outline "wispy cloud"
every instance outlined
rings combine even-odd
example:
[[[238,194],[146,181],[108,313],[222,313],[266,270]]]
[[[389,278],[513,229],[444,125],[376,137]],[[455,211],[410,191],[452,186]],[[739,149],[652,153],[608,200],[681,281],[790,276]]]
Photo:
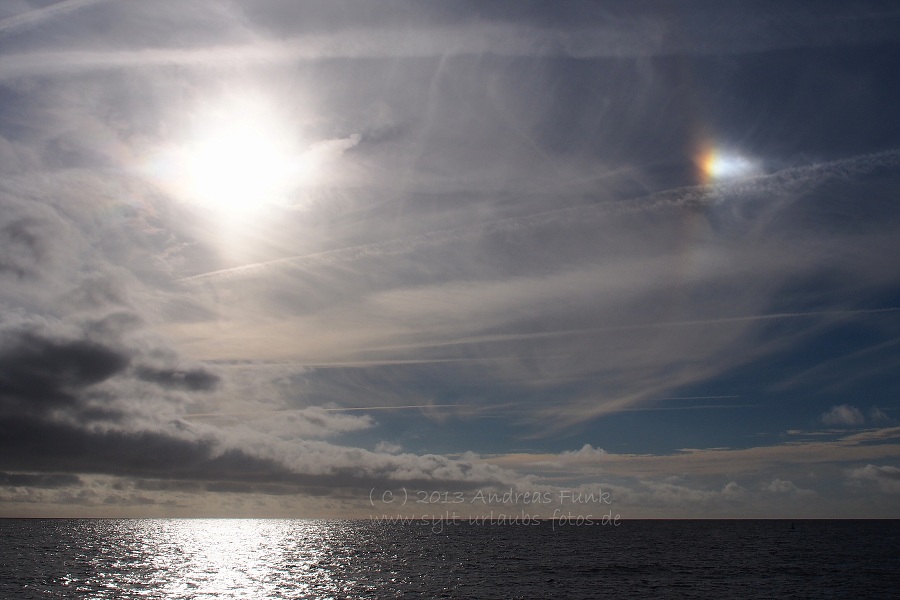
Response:
[[[58,17],[79,9],[103,2],[106,2],[110,0],[65,0],[41,8],[32,10],[0,20],[0,35],[2,35],[35,26],[44,21]]]
[[[251,275],[262,269],[277,267],[295,267],[308,268],[338,262],[352,261],[373,256],[393,256],[410,253],[422,248],[474,240],[487,235],[588,222],[602,222],[618,214],[669,209],[675,207],[686,208],[739,201],[748,196],[780,196],[789,191],[795,194],[835,181],[864,174],[880,168],[900,167],[900,149],[859,156],[808,166],[792,168],[742,181],[686,187],[618,201],[544,211],[532,215],[512,217],[445,230],[438,230],[418,235],[298,256],[290,256],[183,277],[180,281],[191,282]]]
[[[767,26],[759,14],[739,7],[715,7],[719,18],[713,17],[698,30],[698,23],[648,11],[638,17],[624,18],[611,11],[584,15],[590,26],[562,28],[527,22],[511,23],[473,20],[460,26],[414,25],[401,28],[389,26],[351,27],[339,32],[310,32],[303,36],[275,42],[264,39],[241,45],[185,49],[178,47],[106,52],[78,50],[55,53],[35,53],[7,56],[0,66],[0,77],[59,74],[66,71],[170,66],[218,68],[340,58],[403,58],[478,55],[587,58],[660,55],[675,53],[709,54],[727,52],[749,52],[781,48],[869,43],[897,40],[896,30],[889,27],[882,17],[859,17],[855,28],[840,20],[852,12],[835,8],[813,15],[787,5],[777,8],[782,19],[808,24],[787,34]],[[92,4],[99,0],[70,0],[3,20],[0,30],[12,30]],[[224,29],[244,29],[249,25],[236,16],[219,24]],[[177,11],[176,5],[161,5],[158,11]],[[759,25],[755,28],[748,26],[748,21]]]
[[[366,514],[365,490],[395,486],[584,489],[604,485],[639,515],[757,515],[814,505],[815,514],[840,515],[833,491],[847,494],[848,514],[892,514],[891,470],[898,456],[894,411],[899,335],[896,186],[900,169],[893,76],[897,16],[870,3],[810,9],[781,3],[765,13],[730,3],[665,10],[659,5],[566,4],[550,20],[537,4],[484,4],[476,17],[452,3],[177,2],[23,2],[0,9],[0,400],[0,483],[16,504],[58,514],[66,505],[202,512],[206,507],[300,515],[305,503],[329,514]],[[205,169],[214,196],[197,203],[178,184],[209,158],[188,153],[212,146],[203,116],[213,112],[253,132],[261,147],[289,147],[290,183],[275,203],[251,183],[220,203],[222,166]],[[710,156],[741,156],[754,169],[711,179]],[[224,167],[254,182],[253,157],[243,156]],[[265,113],[267,127],[256,127],[250,114]]]
[[[807,465],[832,464],[894,458],[900,456],[900,444],[895,442],[900,436],[900,428],[885,428],[837,438],[831,441],[805,441],[737,449],[686,449],[678,453],[663,455],[636,455],[611,453],[588,447],[578,452],[567,452],[553,455],[513,454],[498,456],[486,456],[481,460],[507,468],[525,470],[550,476],[602,473],[608,476],[641,477],[658,477],[673,473],[707,476],[765,472],[779,465],[785,468]]]

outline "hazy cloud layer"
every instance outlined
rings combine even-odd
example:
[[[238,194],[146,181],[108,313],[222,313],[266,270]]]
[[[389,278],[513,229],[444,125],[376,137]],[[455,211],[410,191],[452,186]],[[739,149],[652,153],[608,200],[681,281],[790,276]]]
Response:
[[[21,2],[0,6],[0,478],[4,514],[163,514],[367,515],[372,489],[610,490],[629,516],[895,516],[900,292],[897,192],[900,187],[900,87],[895,84],[900,14],[891,2],[706,4],[572,2],[550,10],[545,3],[341,2]]]

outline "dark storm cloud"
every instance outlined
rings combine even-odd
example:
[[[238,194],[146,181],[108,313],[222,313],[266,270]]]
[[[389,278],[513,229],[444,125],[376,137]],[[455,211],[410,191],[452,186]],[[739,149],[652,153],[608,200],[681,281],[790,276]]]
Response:
[[[0,472],[0,486],[9,487],[14,487],[57,488],[77,485],[82,482],[81,478],[75,475],[63,473],[14,473]]]
[[[200,369],[181,370],[163,369],[142,366],[135,369],[135,374],[140,380],[150,382],[165,387],[195,391],[210,391],[216,388],[220,380],[219,376],[206,370]]]
[[[4,338],[0,347],[0,395],[2,399],[4,412],[14,410],[43,413],[56,408],[77,404],[80,394],[87,388],[107,380],[125,370],[130,360],[126,354],[98,343],[82,339],[49,339],[33,332],[17,332]]]
[[[216,390],[221,378],[205,368],[177,368],[148,366],[161,358],[178,359],[171,351],[159,348],[141,349],[94,341],[87,337],[60,334],[36,325],[4,332],[0,361],[0,469],[4,470],[0,485],[28,488],[62,488],[82,485],[78,475],[90,474],[173,482],[166,489],[281,495],[325,488],[361,489],[368,485],[390,485],[397,472],[405,472],[405,482],[421,484],[445,480],[464,487],[503,479],[497,469],[480,470],[440,457],[392,457],[388,460],[372,453],[320,444],[285,452],[257,437],[232,437],[225,431],[177,420],[157,421],[146,410],[170,410],[178,404],[166,394],[174,392],[204,393]],[[115,314],[86,325],[83,331],[106,336],[132,328],[135,320]],[[341,417],[325,413],[309,416],[310,426],[320,429],[339,428],[341,419],[354,421],[345,427],[371,426],[369,418]],[[289,417],[281,421],[296,425]]]
[[[213,479],[254,478],[268,479],[283,475],[288,471],[274,462],[251,456],[241,450],[220,450],[214,441],[173,435],[152,431],[92,430],[42,419],[11,416],[0,418],[1,441],[4,468],[20,471],[38,471],[51,467],[58,472],[81,473],[97,473],[134,476],[163,476],[176,479],[193,478]]]
[[[131,347],[121,342],[95,341],[92,336],[113,341],[136,326],[132,315],[115,313],[86,322],[82,328],[63,332],[36,321],[3,331],[0,343],[0,468],[12,471],[6,481],[26,481],[28,472],[129,474],[147,474],[180,478],[273,478],[287,469],[273,461],[254,457],[241,450],[224,448],[212,437],[189,432],[184,424],[170,423],[165,432],[149,422],[133,421],[136,414],[177,405],[175,399],[167,396],[168,391],[206,392],[216,388],[219,376],[202,368],[165,368],[147,365],[178,357],[164,347]]]
[[[423,487],[440,483],[462,489],[513,481],[509,474],[495,468],[476,467],[437,456],[404,456],[385,458],[354,449],[333,449],[355,459],[350,461],[322,461],[322,452],[310,452],[308,458],[301,457],[296,468],[289,468],[280,460],[260,457],[238,448],[224,448],[219,441],[184,433],[180,436],[163,432],[84,428],[31,417],[0,416],[0,466],[11,471],[7,478],[11,481],[25,473],[48,471],[60,474],[99,474],[150,480],[143,489],[227,491],[245,493],[305,493],[307,489],[334,488],[367,489],[372,486],[392,486],[398,482]]]

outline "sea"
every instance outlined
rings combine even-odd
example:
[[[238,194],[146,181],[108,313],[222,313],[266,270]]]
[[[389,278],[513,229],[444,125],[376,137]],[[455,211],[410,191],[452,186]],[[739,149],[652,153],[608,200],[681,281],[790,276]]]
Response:
[[[0,519],[0,599],[54,598],[139,599],[462,598],[466,599],[613,598],[740,598],[900,598],[900,521],[852,520],[627,520],[615,525],[562,524],[552,521],[517,524],[458,521],[419,521],[398,524],[375,521],[256,519]]]

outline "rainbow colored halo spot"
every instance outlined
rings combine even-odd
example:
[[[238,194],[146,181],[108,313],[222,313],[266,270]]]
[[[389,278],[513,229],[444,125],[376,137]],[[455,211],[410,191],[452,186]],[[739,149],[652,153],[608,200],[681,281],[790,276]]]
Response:
[[[714,148],[704,152],[701,156],[699,162],[701,173],[701,178],[704,183],[721,181],[752,176],[760,173],[760,166],[758,162],[736,152]]]

